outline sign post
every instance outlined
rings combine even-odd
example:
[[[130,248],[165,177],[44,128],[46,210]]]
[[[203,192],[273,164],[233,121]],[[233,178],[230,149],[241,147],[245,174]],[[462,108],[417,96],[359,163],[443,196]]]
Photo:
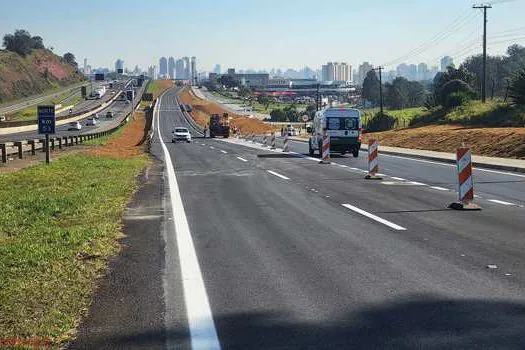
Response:
[[[45,134],[45,146],[44,144],[46,155],[46,164],[50,164],[50,150],[49,145],[50,147],[49,134],[55,134],[56,119],[55,116],[55,106],[38,106],[37,111],[38,109],[38,134]]]

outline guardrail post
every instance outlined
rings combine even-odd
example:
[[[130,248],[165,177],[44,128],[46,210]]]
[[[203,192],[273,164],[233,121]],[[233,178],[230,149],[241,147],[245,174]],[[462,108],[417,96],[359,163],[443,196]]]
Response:
[[[69,145],[72,146],[74,145],[73,136],[69,136]]]
[[[14,144],[18,149],[18,157],[19,159],[23,159],[23,142],[21,141],[16,141],[18,142],[14,142]]]
[[[46,143],[45,139],[39,139],[39,143],[43,144],[42,145],[42,152],[46,152]]]
[[[84,139],[83,135],[79,135],[79,142],[82,143]]]
[[[36,155],[35,148],[35,140],[29,140],[28,143],[31,147],[31,154],[32,156]]]
[[[2,163],[6,164],[7,162],[7,161],[6,144],[0,144],[0,150],[2,153],[2,155],[1,160],[2,158]]]
[[[59,138],[56,138],[58,142],[58,148],[61,149],[62,149],[62,138],[58,137]]]
[[[50,144],[51,150],[53,150],[54,152],[55,148],[55,138],[50,138]]]
[[[63,137],[64,145],[64,146],[68,146],[68,137],[66,136]]]
[[[78,136],[74,136],[74,140],[76,145],[78,145],[79,141],[78,143]]]

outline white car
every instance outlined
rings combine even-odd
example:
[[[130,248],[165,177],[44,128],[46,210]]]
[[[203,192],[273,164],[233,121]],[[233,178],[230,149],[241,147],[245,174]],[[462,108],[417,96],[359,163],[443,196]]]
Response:
[[[85,125],[88,126],[95,126],[97,123],[96,119],[93,116],[92,118],[88,118],[86,121]]]
[[[191,141],[191,135],[188,129],[184,127],[176,127],[172,133],[172,142],[174,143],[180,141],[192,142]]]
[[[68,126],[68,131],[74,130],[77,131],[81,130],[82,126],[81,126],[80,122],[76,121],[77,122],[70,122]]]

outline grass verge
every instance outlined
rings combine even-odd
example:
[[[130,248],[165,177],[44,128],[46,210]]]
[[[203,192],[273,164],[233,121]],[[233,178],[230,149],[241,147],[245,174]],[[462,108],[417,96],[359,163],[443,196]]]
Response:
[[[18,172],[0,176],[0,185],[3,189],[0,193],[0,290],[0,338],[44,339],[57,345],[67,338],[71,329],[75,328],[81,310],[85,310],[92,291],[92,283],[105,266],[107,258],[118,251],[118,239],[120,235],[120,220],[129,197],[136,187],[136,177],[149,161],[145,155],[126,159],[111,158],[82,154],[75,154],[58,159],[48,166],[42,165],[24,169]]]

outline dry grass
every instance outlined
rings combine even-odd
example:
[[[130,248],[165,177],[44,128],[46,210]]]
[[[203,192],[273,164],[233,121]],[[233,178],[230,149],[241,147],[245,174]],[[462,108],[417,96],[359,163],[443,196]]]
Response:
[[[218,104],[207,100],[203,100],[195,96],[190,89],[186,88],[179,93],[180,102],[184,104],[191,104],[194,110],[190,113],[196,122],[203,127],[208,124],[210,115],[216,113],[221,114],[227,112],[232,118],[230,125],[235,126],[239,129],[242,134],[247,134],[252,133],[261,134],[273,130],[270,126],[257,119],[248,118],[228,111]]]
[[[448,125],[435,125],[383,132],[365,134],[364,138],[374,137],[378,139],[381,145],[387,146],[400,147],[447,152],[455,152],[456,148],[463,144],[472,148],[473,153],[477,155],[513,158],[525,159],[525,128],[467,128],[462,126]]]

